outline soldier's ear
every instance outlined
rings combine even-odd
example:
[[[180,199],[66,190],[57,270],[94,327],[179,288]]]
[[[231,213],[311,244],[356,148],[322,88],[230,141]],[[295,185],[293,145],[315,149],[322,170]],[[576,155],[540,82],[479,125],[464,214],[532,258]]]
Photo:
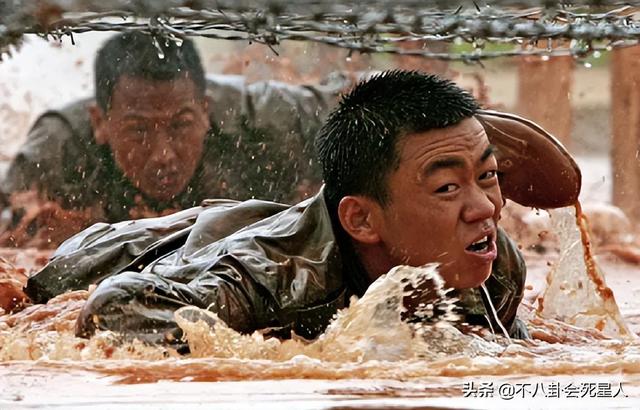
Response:
[[[376,217],[377,203],[371,199],[361,196],[346,196],[340,202],[338,206],[338,216],[343,229],[355,240],[361,243],[368,244],[376,244],[380,242],[380,235],[377,230]]]
[[[94,104],[88,107],[90,118],[91,124],[95,140],[98,145],[108,144],[108,136],[109,134],[106,129],[106,116],[100,107]]]

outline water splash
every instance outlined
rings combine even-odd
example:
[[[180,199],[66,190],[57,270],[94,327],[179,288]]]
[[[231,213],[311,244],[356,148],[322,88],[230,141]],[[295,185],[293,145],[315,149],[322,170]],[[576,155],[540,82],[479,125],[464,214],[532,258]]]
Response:
[[[566,323],[584,328],[594,328],[609,336],[632,338],[636,337],[629,329],[619,310],[612,291],[606,284],[604,276],[593,256],[589,239],[587,222],[578,205],[577,212],[570,208],[564,208],[550,211],[553,228],[560,240],[560,249],[559,258],[547,278],[547,287],[541,300],[539,311],[543,317],[560,320]]]
[[[473,357],[481,354],[494,355],[504,350],[501,346],[484,340],[474,335],[463,334],[453,324],[459,318],[455,312],[455,300],[448,297],[434,264],[418,268],[402,266],[395,268],[372,284],[361,299],[353,298],[348,308],[339,311],[324,333],[317,340],[309,342],[298,338],[283,341],[265,338],[262,333],[256,332],[251,335],[242,335],[229,328],[212,313],[193,307],[184,307],[176,312],[177,323],[183,330],[193,357],[208,357],[253,359],[288,360],[300,355],[328,362],[362,362],[372,360],[399,361],[419,358],[432,360],[454,354],[461,354]],[[421,319],[413,324],[400,319],[406,309],[402,300],[412,296],[412,290],[417,288],[426,282],[434,286],[436,297],[426,303],[418,304],[414,315]]]
[[[88,340],[73,336],[75,320],[89,293],[85,291],[74,292],[52,299],[48,304],[32,306],[17,314],[0,316],[0,361],[39,359],[40,365],[62,366],[65,370],[90,370],[116,376],[123,382],[138,383],[163,379],[180,381],[187,377],[192,381],[297,379],[304,378],[329,379],[381,379],[414,380],[434,376],[458,377],[484,375],[528,375],[640,373],[640,342],[632,339],[615,340],[594,328],[580,328],[554,319],[544,318],[522,306],[518,315],[526,321],[531,334],[554,342],[513,340],[507,347],[459,331],[455,326],[453,299],[449,299],[433,264],[420,268],[399,267],[380,278],[360,300],[353,300],[350,307],[341,311],[323,335],[311,342],[297,338],[283,341],[265,337],[260,331],[250,335],[238,334],[206,311],[190,307],[177,311],[177,318],[187,337],[193,353],[185,358],[170,349],[123,341],[117,334],[102,332]],[[405,311],[403,300],[413,294],[406,289],[428,283],[435,288],[436,299],[419,302],[414,313],[423,316],[418,324],[400,320]],[[569,307],[564,292],[546,296],[545,305]],[[570,266],[584,259],[581,251],[564,257]],[[573,219],[571,229],[577,230]]]

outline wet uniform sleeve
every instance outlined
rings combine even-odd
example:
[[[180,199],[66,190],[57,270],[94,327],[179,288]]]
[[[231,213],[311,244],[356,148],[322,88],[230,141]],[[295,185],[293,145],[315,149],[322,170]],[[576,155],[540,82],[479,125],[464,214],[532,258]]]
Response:
[[[218,251],[207,252],[207,246],[216,246],[218,240],[228,236],[254,221],[259,220],[287,207],[277,204],[266,205],[259,202],[238,204],[234,201],[217,200],[164,217],[125,222],[111,225],[99,224],[65,243],[46,267],[29,280],[27,290],[31,290],[30,295],[47,295],[59,293],[66,288],[85,288],[91,283],[99,283],[84,307],[77,322],[76,333],[81,336],[89,336],[97,330],[111,330],[132,338],[136,338],[150,342],[167,342],[166,335],[178,330],[173,313],[181,307],[190,305],[212,311],[238,331],[247,332],[274,324],[269,320],[276,318],[271,313],[269,294],[246,272],[244,266],[224,251],[217,257]]]
[[[77,331],[80,336],[88,336],[98,329],[109,330],[152,342],[166,342],[166,335],[177,330],[174,312],[181,307],[190,305],[216,313],[220,319],[237,331],[247,333],[260,329],[268,329],[283,337],[292,332],[310,339],[324,329],[337,309],[344,307],[346,296],[340,260],[324,199],[320,196],[293,207],[260,201],[246,201],[228,208],[210,208],[200,214],[184,243],[170,252],[144,252],[151,258],[146,262],[140,260],[133,262],[119,273],[102,281],[88,301],[79,318]]]
[[[124,272],[104,280],[90,297],[80,314],[76,326],[76,335],[84,337],[90,336],[97,330],[108,330],[117,332],[130,339],[136,338],[151,343],[173,343],[172,338],[178,329],[174,315],[175,311],[184,306],[196,306],[216,313],[220,320],[233,325],[234,329],[241,332],[249,332],[259,327],[260,317],[269,310],[267,299],[260,297],[257,287],[233,266],[220,266],[208,274],[199,276],[196,283],[185,282],[149,273]]]
[[[36,303],[46,303],[50,298],[68,291],[85,289],[107,278],[125,270],[141,269],[140,266],[148,263],[148,259],[173,250],[183,244],[190,229],[197,217],[202,211],[202,207],[195,207],[163,217],[120,222],[115,224],[98,223],[71,237],[58,248],[47,265],[29,278],[25,290],[28,296]]]
[[[272,335],[285,338],[290,337],[292,330],[301,337],[313,338],[326,327],[338,308],[344,307],[344,291],[332,296],[322,303],[286,311],[280,308],[270,292],[260,284],[232,257],[224,257],[206,272],[192,276],[176,271],[166,275],[144,272],[124,272],[104,280],[89,298],[78,318],[76,332],[78,336],[89,337],[97,330],[107,330],[114,331],[130,339],[135,338],[152,343],[175,344],[180,345],[184,342],[173,338],[181,333],[174,316],[179,307],[194,306],[215,313],[219,319],[238,332],[247,333],[262,329]]]

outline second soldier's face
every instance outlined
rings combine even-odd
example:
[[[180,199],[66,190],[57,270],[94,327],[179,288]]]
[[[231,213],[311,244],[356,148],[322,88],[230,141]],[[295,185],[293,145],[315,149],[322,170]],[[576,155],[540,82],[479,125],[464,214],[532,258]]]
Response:
[[[166,81],[152,80],[124,75],[120,77],[113,90],[110,109],[105,113],[100,112],[97,119],[92,119],[96,141],[110,146],[116,164],[133,185],[146,195],[160,201],[169,201],[185,190],[196,170],[203,154],[205,138],[210,127],[206,100],[199,96],[194,82],[185,76]]]

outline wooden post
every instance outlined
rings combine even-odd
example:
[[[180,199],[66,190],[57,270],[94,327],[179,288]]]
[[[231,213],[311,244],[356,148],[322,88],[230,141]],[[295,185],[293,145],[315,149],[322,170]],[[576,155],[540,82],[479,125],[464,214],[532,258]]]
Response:
[[[640,162],[639,158],[640,140],[640,46],[616,49],[612,53],[611,80],[612,141],[613,204],[622,209],[635,224],[640,223]]]
[[[572,123],[571,88],[573,80],[574,61],[572,57],[545,57],[529,56],[520,58],[518,69],[518,93],[516,111],[521,115],[537,123],[555,136],[567,147],[569,146]]]

